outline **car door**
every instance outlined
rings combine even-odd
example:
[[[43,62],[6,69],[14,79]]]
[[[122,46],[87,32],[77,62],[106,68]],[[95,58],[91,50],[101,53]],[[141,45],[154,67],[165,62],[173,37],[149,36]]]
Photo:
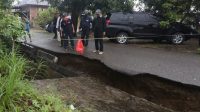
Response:
[[[150,33],[148,23],[146,19],[146,17],[145,13],[133,13],[135,14],[131,14],[133,15],[129,17],[130,24],[133,31],[133,35],[137,37],[144,38],[146,38],[149,34],[150,36]]]
[[[147,29],[146,29],[149,35],[153,36],[162,34],[162,29],[161,31],[160,24],[158,18],[150,14],[146,14],[145,18],[147,19],[145,20],[147,24],[147,28],[146,26]]]

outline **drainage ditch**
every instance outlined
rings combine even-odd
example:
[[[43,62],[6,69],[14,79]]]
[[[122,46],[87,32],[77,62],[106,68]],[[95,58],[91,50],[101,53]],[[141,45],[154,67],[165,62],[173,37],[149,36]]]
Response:
[[[84,57],[71,54],[62,54],[56,53],[43,49],[43,51],[47,52],[53,56],[48,57],[48,59],[53,59],[52,63],[48,65],[54,70],[60,73],[65,76],[70,77],[85,76],[85,77],[89,76],[95,78],[95,79],[100,81],[105,84],[121,90],[138,97],[143,98],[149,101],[162,106],[176,111],[185,112],[199,112],[200,110],[200,88],[195,86],[187,85],[158,77],[156,75],[146,74],[140,74],[132,75],[123,73],[113,70],[97,60],[92,60]],[[24,53],[25,52],[30,57],[34,58],[37,57],[39,49],[33,47],[31,48],[23,45],[22,48]],[[53,64],[54,60],[58,64]]]

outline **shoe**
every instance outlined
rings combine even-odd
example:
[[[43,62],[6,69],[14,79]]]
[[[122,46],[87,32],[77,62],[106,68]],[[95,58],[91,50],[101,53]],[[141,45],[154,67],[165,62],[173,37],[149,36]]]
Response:
[[[99,50],[94,50],[93,53],[97,53],[98,51]]]
[[[99,54],[100,55],[104,54],[104,52],[100,51]]]

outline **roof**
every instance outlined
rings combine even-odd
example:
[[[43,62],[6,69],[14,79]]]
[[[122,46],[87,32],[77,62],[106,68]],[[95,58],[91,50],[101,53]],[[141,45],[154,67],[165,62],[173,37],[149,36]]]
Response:
[[[41,0],[20,0],[19,3],[14,6],[14,7],[18,7],[23,6],[30,5],[39,6],[37,5],[41,6],[39,5],[44,6],[49,6],[48,2],[46,1],[41,2]]]

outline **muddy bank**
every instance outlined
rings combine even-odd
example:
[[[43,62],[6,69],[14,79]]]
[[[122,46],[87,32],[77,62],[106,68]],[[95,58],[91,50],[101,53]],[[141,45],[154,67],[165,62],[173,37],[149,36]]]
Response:
[[[115,88],[119,89],[130,94],[138,97],[143,98],[158,105],[161,105],[170,109],[182,112],[199,112],[200,110],[200,91],[199,87],[196,87],[175,82],[161,78],[149,74],[127,75],[128,74],[118,72],[109,68],[100,62],[96,60],[91,60],[80,56],[69,54],[59,54],[45,50],[46,51],[58,57],[58,64],[50,64],[53,69],[66,76],[83,77],[88,78],[86,77],[91,77],[97,81],[101,82],[101,84]],[[33,56],[31,57],[35,57],[34,55],[38,53],[31,52],[28,50]]]
[[[60,59],[58,63],[63,66],[67,68],[70,68],[76,72],[77,70],[87,74],[106,84],[124,91],[135,96],[140,97],[157,104],[177,111],[186,112],[200,111],[200,88],[175,82],[154,76],[154,75],[147,74],[129,75],[115,71],[107,67],[103,64],[96,60],[91,60],[80,56],[68,55],[59,55]]]
[[[115,88],[109,86],[91,77],[85,77],[79,76],[81,77],[76,77],[57,79],[40,80],[34,81],[34,83],[39,90],[43,90],[43,92],[56,91],[56,93],[61,95],[66,104],[72,104],[77,108],[85,112],[175,112],[160,106],[152,103],[148,101],[134,96],[122,91]]]

